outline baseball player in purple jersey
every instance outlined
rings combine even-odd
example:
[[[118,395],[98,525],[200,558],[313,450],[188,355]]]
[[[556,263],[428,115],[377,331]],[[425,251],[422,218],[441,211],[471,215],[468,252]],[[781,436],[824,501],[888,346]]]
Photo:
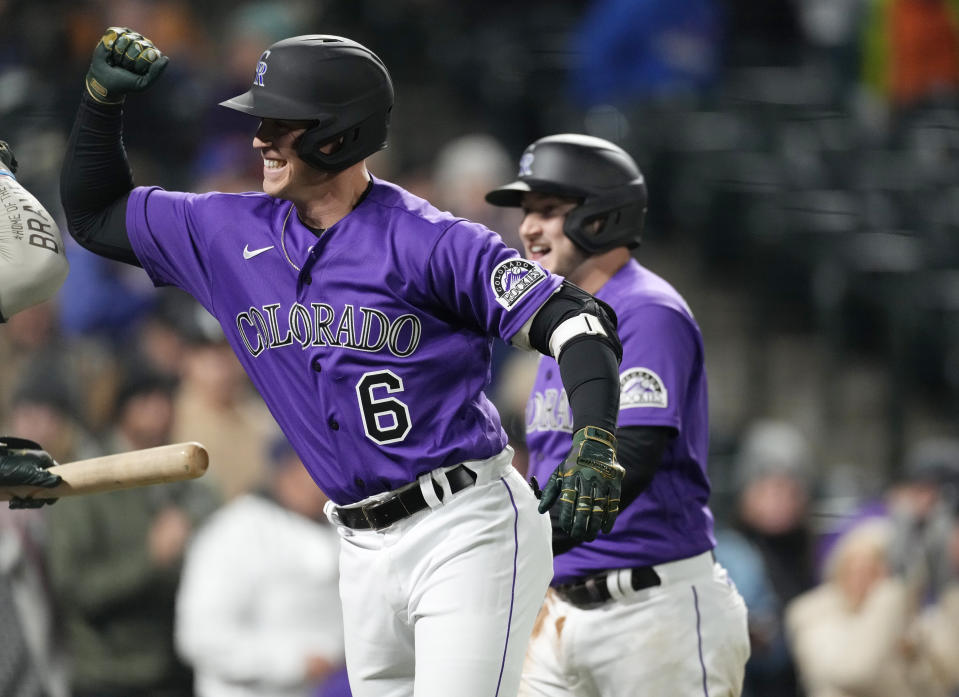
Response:
[[[528,146],[521,159],[518,180],[488,193],[487,201],[498,206],[521,206],[525,214],[519,230],[527,258],[581,286],[616,310],[623,349],[617,433],[618,457],[627,472],[622,491],[621,511],[611,532],[588,542],[573,539],[557,525],[553,533],[554,579],[530,644],[520,695],[543,697],[730,697],[739,695],[749,651],[745,604],[713,557],[713,518],[709,509],[707,388],[702,337],[689,307],[671,285],[632,258],[629,250],[639,245],[646,208],[646,186],[637,165],[625,151],[608,141],[583,135],[567,134],[545,137]],[[573,432],[568,398],[555,361],[543,356],[527,408],[526,424],[531,476],[545,478],[565,456]]]
[[[0,139],[0,323],[22,310],[50,299],[63,283],[68,273],[68,267],[58,226],[53,218],[38,200],[16,180],[17,162],[9,145]],[[0,486],[33,485],[53,487],[60,483],[60,477],[45,470],[56,463],[38,444],[26,439],[0,436]],[[10,508],[39,507],[56,499],[27,500],[14,497],[9,504]]]
[[[573,415],[573,448],[559,461],[544,495],[573,539],[592,539],[615,524],[623,471],[614,458],[620,346],[613,314],[591,296],[506,247],[495,232],[447,213],[366,171],[365,158],[385,146],[394,88],[384,65],[370,50],[346,38],[324,35],[292,37],[268,47],[254,68],[251,90],[222,104],[261,119],[252,146],[263,158],[263,193],[200,195],[134,187],[120,137],[124,94],[144,89],[158,77],[168,60],[146,38],[126,28],[110,28],[95,49],[62,173],[60,190],[71,233],[87,249],[143,267],[157,285],[176,285],[190,292],[221,323],[236,354],[313,478],[332,500],[326,513],[341,533],[341,579],[347,663],[353,692],[359,697],[515,696],[528,639],[552,574],[549,519],[537,514],[536,497],[514,468],[497,413],[485,397],[493,336],[556,356]]]

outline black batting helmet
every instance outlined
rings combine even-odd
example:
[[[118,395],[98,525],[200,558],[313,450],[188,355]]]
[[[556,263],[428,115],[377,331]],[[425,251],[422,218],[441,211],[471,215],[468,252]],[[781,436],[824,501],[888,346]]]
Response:
[[[330,35],[304,35],[285,39],[273,44],[260,56],[250,90],[220,104],[257,117],[290,120],[311,120],[317,122],[302,135],[297,144],[297,153],[308,164],[322,170],[334,172],[343,170],[387,146],[387,136],[394,94],[391,78],[384,64],[372,51],[351,39]],[[343,137],[343,145],[331,154],[322,153],[320,148]]]
[[[600,253],[618,246],[639,247],[647,204],[647,191],[643,176],[632,157],[617,145],[600,138],[577,134],[559,134],[541,138],[527,147],[520,161],[518,180],[493,190],[486,195],[487,202],[496,206],[517,207],[521,205],[523,193],[538,192],[582,199],[582,203],[568,213],[564,225],[564,234],[589,254]],[[595,220],[604,220],[598,232],[592,233],[586,229]]]

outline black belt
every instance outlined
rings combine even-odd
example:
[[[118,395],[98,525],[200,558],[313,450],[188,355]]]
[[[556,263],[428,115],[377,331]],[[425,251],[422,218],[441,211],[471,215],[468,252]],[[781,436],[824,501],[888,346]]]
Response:
[[[612,599],[607,584],[607,578],[612,572],[606,572],[590,576],[578,581],[554,586],[554,590],[565,600],[575,606],[582,608],[594,607]],[[636,567],[631,570],[631,588],[636,591],[660,585],[661,581],[659,576],[653,567]]]
[[[419,486],[412,486],[386,499],[362,506],[352,507],[336,507],[334,511],[342,524],[353,529],[369,529],[378,530],[383,529],[429,506]],[[475,473],[463,465],[457,465],[444,473],[453,494],[474,485],[476,478]],[[438,498],[442,501],[444,494],[443,489],[435,480],[431,481]]]

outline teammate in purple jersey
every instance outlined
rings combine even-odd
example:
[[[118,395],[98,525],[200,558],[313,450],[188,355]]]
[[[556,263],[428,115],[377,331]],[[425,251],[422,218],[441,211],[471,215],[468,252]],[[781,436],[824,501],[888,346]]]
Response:
[[[557,524],[554,530],[554,579],[528,651],[520,695],[543,697],[727,697],[740,695],[749,647],[744,603],[713,556],[713,519],[709,509],[707,388],[702,337],[689,307],[670,284],[632,259],[630,250],[639,246],[647,203],[645,180],[632,158],[618,146],[598,138],[573,134],[547,136],[528,146],[521,159],[518,180],[488,193],[487,201],[498,206],[521,206],[525,214],[519,230],[527,258],[570,280],[610,305],[618,316],[623,352],[617,434],[618,457],[626,470],[620,513],[610,533],[589,541],[574,540]],[[525,416],[531,475],[544,478],[564,459],[573,431],[569,402],[556,362],[543,356]]]
[[[492,337],[555,356],[571,403],[574,446],[552,474],[538,508],[554,507],[566,531],[575,539],[592,539],[615,524],[623,471],[614,458],[620,350],[614,315],[593,297],[509,249],[485,227],[443,212],[400,188],[370,175],[364,160],[385,145],[394,89],[386,67],[370,50],[346,38],[324,35],[292,37],[268,47],[255,67],[251,89],[222,104],[261,119],[252,144],[263,159],[263,193],[200,195],[134,187],[120,136],[124,94],[146,88],[159,76],[168,60],[143,36],[124,28],[110,28],[95,49],[62,173],[61,194],[71,232],[82,245],[100,254],[142,266],[156,285],[176,285],[188,291],[219,321],[241,362],[316,482],[332,500],[326,513],[340,531],[346,658],[355,696],[515,695],[530,631],[552,575],[549,520],[537,514],[536,498],[514,468],[497,412],[482,393],[489,380]]]

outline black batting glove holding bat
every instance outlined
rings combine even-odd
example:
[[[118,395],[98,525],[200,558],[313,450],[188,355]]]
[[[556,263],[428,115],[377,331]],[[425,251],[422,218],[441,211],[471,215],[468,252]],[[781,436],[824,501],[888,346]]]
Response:
[[[626,470],[616,461],[616,440],[613,434],[603,429],[587,426],[577,431],[573,436],[572,450],[564,462],[552,473],[540,497],[539,512],[544,513],[557,503],[559,527],[575,540],[593,541],[600,531],[610,532],[618,514],[622,484]]]
[[[0,486],[17,486],[24,485],[51,488],[61,483],[61,477],[46,470],[56,464],[52,457],[35,442],[26,439],[2,436],[0,440]],[[57,499],[26,499],[14,497],[9,501],[10,509],[35,508],[54,503]]]
[[[12,149],[6,141],[0,140],[0,164],[2,164],[2,168],[7,170],[12,174],[16,173],[18,166],[17,160],[14,156]]]
[[[160,52],[148,38],[125,27],[109,27],[95,49],[85,81],[87,91],[94,100],[103,104],[122,104],[127,93],[142,91],[155,81],[164,70],[169,59]]]

